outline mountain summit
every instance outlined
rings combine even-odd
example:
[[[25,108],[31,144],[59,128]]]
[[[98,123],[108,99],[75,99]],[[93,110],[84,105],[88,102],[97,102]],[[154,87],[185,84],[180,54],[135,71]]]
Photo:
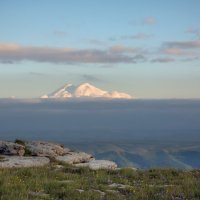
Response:
[[[117,99],[132,99],[133,97],[128,94],[116,91],[110,92],[100,89],[88,83],[84,83],[77,86],[75,86],[71,84],[67,84],[61,88],[52,93],[53,94],[45,95],[41,96],[41,98],[84,98],[88,97],[93,98],[98,98]]]

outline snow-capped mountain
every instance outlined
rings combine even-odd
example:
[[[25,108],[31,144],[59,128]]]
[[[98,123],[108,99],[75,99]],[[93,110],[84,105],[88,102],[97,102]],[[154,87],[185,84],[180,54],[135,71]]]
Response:
[[[43,98],[80,98],[85,97],[96,98],[100,98],[119,99],[132,99],[133,97],[128,94],[119,92],[117,91],[110,92],[103,90],[100,89],[88,83],[84,83],[77,86],[77,87],[71,84],[68,84],[64,86],[56,91],[49,95],[44,95],[40,97]]]

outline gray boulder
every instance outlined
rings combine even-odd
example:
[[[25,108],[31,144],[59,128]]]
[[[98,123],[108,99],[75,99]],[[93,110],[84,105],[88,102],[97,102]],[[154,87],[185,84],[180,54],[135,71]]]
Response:
[[[109,185],[109,187],[114,188],[124,189],[126,188],[130,188],[133,186],[127,185],[126,185],[118,183],[113,183]]]
[[[64,163],[70,164],[83,163],[88,162],[92,159],[94,159],[93,156],[84,152],[69,152],[69,153],[63,156],[58,156],[54,158],[58,161],[66,162]]]
[[[63,146],[59,144],[56,144],[44,141],[30,141],[25,143],[26,148],[29,150],[32,156],[44,156],[53,158],[60,155],[63,155],[69,152],[70,150],[66,148],[63,148]]]
[[[15,156],[1,156],[0,159],[0,168],[13,168],[30,167],[38,167],[46,165],[50,163],[50,159],[45,157],[31,157]]]
[[[22,145],[11,142],[4,141],[0,141],[0,154],[5,155],[16,155],[23,156],[25,152],[25,147]]]
[[[93,170],[105,169],[114,170],[117,168],[117,164],[115,162],[107,160],[91,160],[87,163],[74,164],[76,165],[74,166],[81,167],[88,167]]]

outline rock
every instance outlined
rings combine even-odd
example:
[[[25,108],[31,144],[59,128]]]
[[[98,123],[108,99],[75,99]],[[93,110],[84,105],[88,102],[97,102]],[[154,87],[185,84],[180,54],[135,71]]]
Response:
[[[66,183],[67,184],[74,183],[74,180],[61,180],[56,182],[64,184]]]
[[[23,156],[25,152],[25,147],[22,145],[11,142],[4,141],[0,141],[0,154],[5,155],[16,155]]]
[[[80,189],[76,189],[76,191],[78,191],[80,193],[84,192],[84,190]]]
[[[62,165],[55,165],[54,167],[57,169],[63,169],[65,167]]]
[[[155,184],[150,184],[147,186],[151,187],[160,188],[173,187],[176,185],[168,184],[161,185]]]
[[[73,165],[76,167],[89,167],[89,162],[85,162],[87,163],[77,163]]]
[[[134,167],[129,167],[121,168],[119,167],[115,169],[118,171],[122,171],[120,170],[126,169],[130,170],[137,171],[138,169]]]
[[[93,160],[93,156],[84,152],[69,152],[69,153],[63,156],[58,156],[54,158],[58,161],[66,162],[64,163],[71,164],[82,163],[89,162],[92,158]]]
[[[43,198],[47,198],[51,195],[44,193],[40,192],[36,192],[30,191],[27,193],[31,196],[39,197]]]
[[[67,154],[71,152],[73,152],[68,148],[64,148],[64,152],[63,155]]]
[[[101,197],[102,200],[106,200],[107,198],[106,197],[106,193],[100,190],[92,189],[93,190],[89,190],[91,191],[100,193]]]
[[[0,153],[3,157],[0,156],[0,168],[24,167],[42,166],[47,164],[52,160],[60,161],[68,164],[72,164],[78,167],[88,167],[93,170],[104,169],[117,169],[117,164],[111,161],[105,160],[95,160],[93,156],[84,152],[74,152],[67,148],[65,148],[61,145],[48,142],[44,141],[32,141],[28,142],[19,140],[17,140],[18,143],[7,142],[5,141],[0,141]],[[64,167],[60,165],[55,166],[55,170],[58,170]],[[30,157],[21,157],[25,154],[26,155],[30,155]]]
[[[37,167],[46,165],[50,163],[50,159],[45,157],[30,157],[14,156],[1,156],[0,163],[0,168],[12,168],[29,167]]]
[[[117,168],[117,164],[114,162],[106,160],[92,160],[87,163],[83,163],[77,164],[74,166],[81,167],[88,167],[93,170],[106,169],[115,170]]]
[[[113,183],[109,185],[109,187],[114,188],[118,188],[123,189],[133,187],[129,185],[126,185],[118,183]]]
[[[131,168],[133,171],[137,171],[139,169],[135,167],[131,167]]]
[[[55,165],[53,170],[56,171],[63,171],[61,170],[65,167],[62,165]]]
[[[115,193],[119,193],[119,191],[115,190],[106,190],[106,192],[117,194]]]
[[[26,142],[25,145],[26,147],[30,152],[32,156],[45,156],[53,158],[57,156],[67,154],[65,153],[69,152],[69,149],[65,148],[65,150],[62,146],[62,145],[52,143],[44,141],[32,141],[30,142]]]

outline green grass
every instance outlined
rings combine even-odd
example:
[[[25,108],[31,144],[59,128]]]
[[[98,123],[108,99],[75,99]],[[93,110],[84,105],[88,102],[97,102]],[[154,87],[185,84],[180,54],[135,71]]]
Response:
[[[169,169],[154,169],[143,171],[135,171],[129,168],[113,171],[104,170],[92,171],[87,168],[77,168],[67,165],[63,165],[63,168],[58,168],[55,166],[59,163],[54,163],[49,166],[37,168],[5,169],[0,169],[0,200],[27,200],[31,199],[62,200],[66,199],[73,200],[77,199],[90,200],[100,200],[104,199],[111,200],[120,200],[124,199],[141,200],[169,200],[167,199],[195,200],[200,199],[200,170],[184,171]],[[123,187],[114,187],[112,188],[108,185],[115,183],[126,185]],[[78,189],[85,190],[82,192],[76,191]],[[103,196],[101,192],[106,193]]]
[[[21,144],[19,145],[25,146],[24,148],[25,152],[24,151],[24,156],[31,156],[32,155],[31,151],[27,148],[26,147],[25,145],[26,142],[22,140],[18,139],[16,139],[15,142],[17,144]]]
[[[17,140],[16,138],[15,143],[20,144],[20,145],[25,146],[25,141],[18,139]]]

